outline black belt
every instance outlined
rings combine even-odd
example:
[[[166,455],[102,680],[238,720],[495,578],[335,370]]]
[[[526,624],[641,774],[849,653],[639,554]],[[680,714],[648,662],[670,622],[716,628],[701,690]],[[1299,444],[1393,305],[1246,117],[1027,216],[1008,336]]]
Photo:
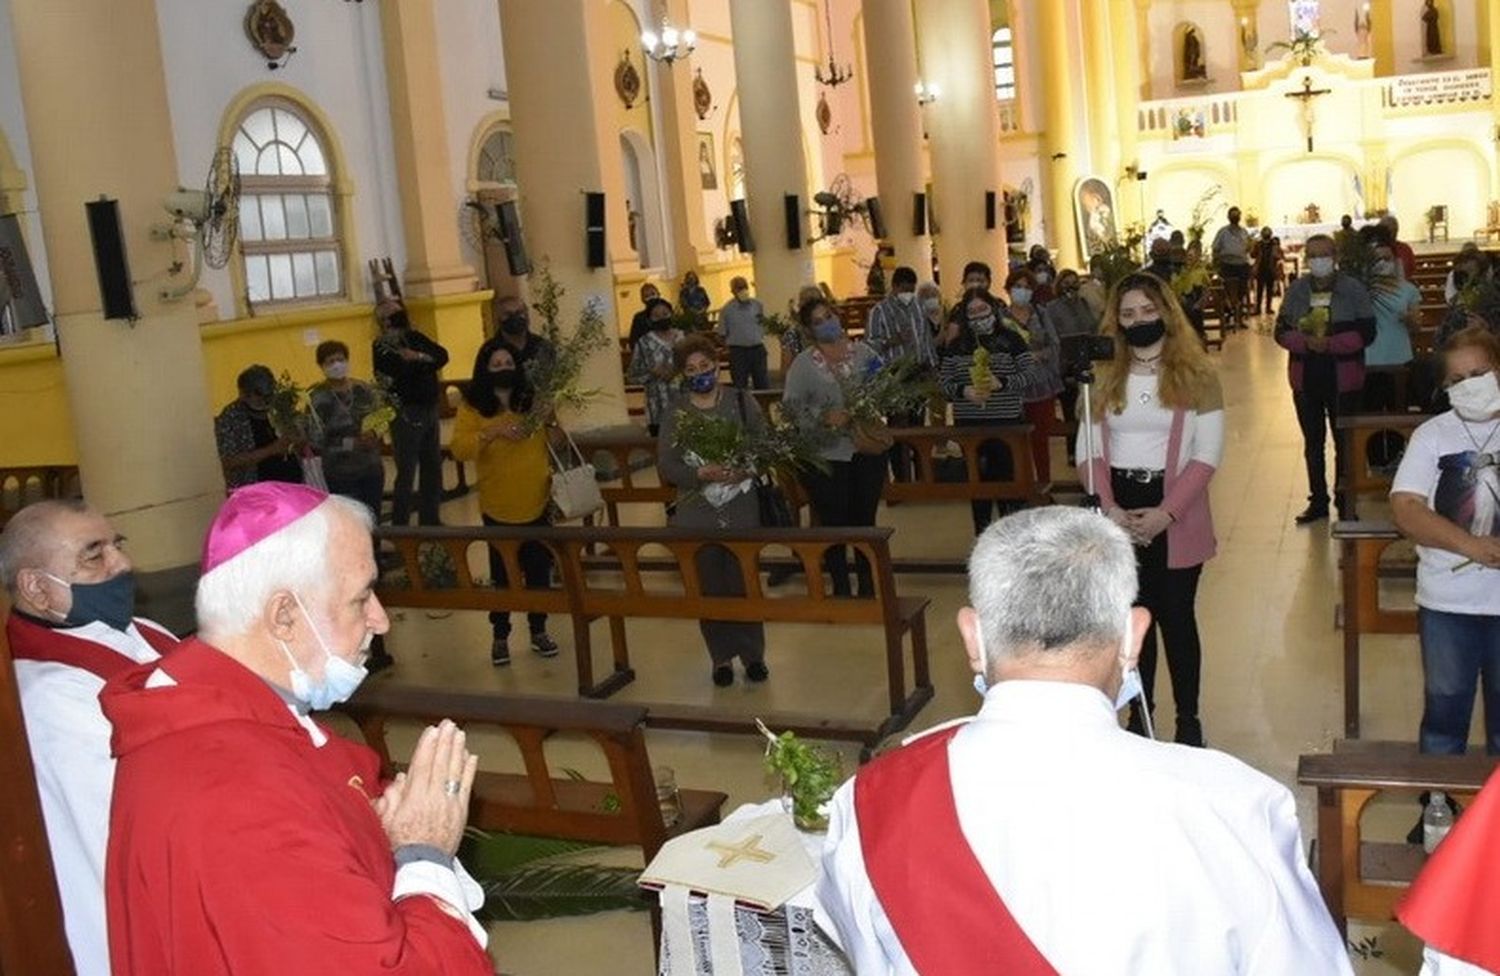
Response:
[[[1125,480],[1135,483],[1148,484],[1164,479],[1165,471],[1141,468],[1121,468],[1113,467],[1111,471]]]

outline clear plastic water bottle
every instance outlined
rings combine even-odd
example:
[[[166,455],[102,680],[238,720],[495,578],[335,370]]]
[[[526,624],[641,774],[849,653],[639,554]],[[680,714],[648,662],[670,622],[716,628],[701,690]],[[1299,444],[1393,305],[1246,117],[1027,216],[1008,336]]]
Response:
[[[1424,850],[1429,856],[1447,835],[1453,825],[1454,819],[1444,791],[1431,791],[1422,816]]]

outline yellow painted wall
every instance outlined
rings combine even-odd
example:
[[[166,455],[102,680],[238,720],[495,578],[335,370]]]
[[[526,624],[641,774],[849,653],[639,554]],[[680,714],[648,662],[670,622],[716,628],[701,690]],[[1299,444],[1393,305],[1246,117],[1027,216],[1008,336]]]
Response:
[[[316,345],[335,338],[350,346],[352,376],[363,379],[373,376],[372,347],[375,331],[370,305],[346,304],[285,311],[274,315],[210,324],[201,329],[210,398],[215,412],[237,397],[236,377],[248,364],[263,363],[279,376],[284,371],[306,386],[322,378],[314,359]],[[51,343],[0,348],[0,467],[78,463],[61,364]],[[491,297],[488,291],[430,299],[411,299],[412,315],[450,351],[451,365],[443,374],[446,378],[466,378],[483,337],[478,308]],[[140,436],[151,436],[148,428]]]

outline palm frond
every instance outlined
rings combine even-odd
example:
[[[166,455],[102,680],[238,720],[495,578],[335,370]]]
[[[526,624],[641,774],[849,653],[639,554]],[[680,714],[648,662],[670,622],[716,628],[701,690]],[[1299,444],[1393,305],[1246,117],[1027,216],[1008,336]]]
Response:
[[[482,885],[501,876],[537,861],[601,849],[607,845],[594,843],[507,833],[492,833],[469,827],[459,848],[458,856],[472,876]]]
[[[651,903],[636,883],[641,871],[634,868],[565,863],[552,864],[532,864],[506,873],[483,884],[487,901],[479,916],[488,921],[523,921],[546,918],[584,915],[615,910],[646,910]]]

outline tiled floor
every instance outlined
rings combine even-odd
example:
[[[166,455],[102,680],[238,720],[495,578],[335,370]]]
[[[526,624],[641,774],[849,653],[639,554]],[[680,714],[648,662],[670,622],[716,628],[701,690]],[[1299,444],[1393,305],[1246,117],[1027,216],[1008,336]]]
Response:
[[[1326,749],[1341,725],[1340,638],[1334,627],[1337,561],[1326,524],[1299,530],[1291,518],[1305,503],[1300,441],[1284,376],[1285,357],[1266,335],[1233,335],[1218,355],[1228,404],[1225,460],[1211,487],[1221,552],[1205,571],[1198,606],[1205,647],[1203,719],[1209,741],[1294,788],[1309,841],[1314,827],[1312,794],[1293,785],[1298,754]],[[636,620],[629,625],[638,680],[618,696],[622,700],[661,700],[765,709],[821,710],[833,715],[878,715],[883,697],[883,651],[874,630],[781,626],[769,630],[771,680],[763,686],[714,689],[695,624]],[[436,620],[408,611],[395,623],[392,640],[401,680],[500,691],[568,696],[574,688],[570,636],[565,623],[552,628],[565,651],[551,662],[536,658],[517,644],[513,667],[495,672],[487,663],[488,631],[481,614],[459,614]],[[493,926],[492,949],[504,972],[524,976],[651,972],[652,957],[647,919],[639,913],[561,921]],[[728,808],[768,797],[772,786],[759,767],[760,747],[749,737],[653,732],[648,737],[654,764],[672,766],[681,785],[722,789],[731,795]],[[972,711],[976,703],[952,617],[965,598],[960,576],[900,577],[901,590],[933,598],[928,621],[936,696],[915,725],[922,727]],[[1420,669],[1413,638],[1376,638],[1366,643],[1364,729],[1369,738],[1412,739],[1420,713]],[[966,506],[898,507],[881,513],[882,524],[895,526],[895,554],[964,556],[972,539]],[[1415,973],[1417,946],[1400,929],[1353,927],[1351,941],[1375,938],[1380,958],[1356,961],[1360,974]],[[1395,836],[1404,832],[1417,812],[1414,805],[1389,805],[1370,813]],[[444,507],[446,522],[478,522],[472,496]],[[503,766],[512,758],[502,742],[477,742],[486,765]],[[1171,729],[1170,694],[1163,674],[1159,722]],[[569,763],[588,773],[590,760],[565,743]],[[853,768],[853,750],[845,750],[846,768]]]

